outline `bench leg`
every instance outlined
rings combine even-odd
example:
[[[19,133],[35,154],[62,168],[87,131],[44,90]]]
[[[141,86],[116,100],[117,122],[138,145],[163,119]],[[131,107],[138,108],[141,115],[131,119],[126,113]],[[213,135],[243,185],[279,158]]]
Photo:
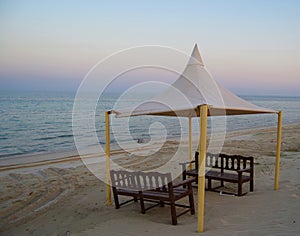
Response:
[[[253,192],[254,190],[254,181],[252,180],[250,180],[250,192]]]
[[[134,197],[134,202],[138,202],[138,198],[136,197]]]
[[[118,193],[117,195],[116,190],[117,189],[113,188],[113,193],[115,204],[115,208],[118,209],[120,208],[119,200],[118,197]]]
[[[142,214],[145,214],[146,210],[145,211],[145,206],[144,202],[143,197],[140,197],[140,201],[141,211]]]
[[[212,185],[211,178],[208,178],[208,190],[211,191]]]
[[[242,196],[242,183],[238,183],[238,196]]]
[[[170,204],[171,211],[172,223],[173,225],[177,225],[177,219],[176,210],[175,203],[174,199],[171,199]]]
[[[193,215],[195,214],[195,210],[194,203],[193,193],[191,192],[189,195],[189,202],[192,216]]]

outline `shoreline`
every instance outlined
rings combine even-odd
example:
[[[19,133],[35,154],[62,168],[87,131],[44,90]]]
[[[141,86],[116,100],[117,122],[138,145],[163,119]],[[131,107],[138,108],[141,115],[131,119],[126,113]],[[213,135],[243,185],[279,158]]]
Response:
[[[27,153],[17,154],[6,155],[0,156],[0,164],[2,160],[7,160],[21,158],[41,157],[46,156],[53,156],[53,155],[61,157],[68,157],[72,155],[78,155],[77,150],[77,148],[67,148],[69,149],[54,150],[50,151],[36,152]],[[266,126],[252,127],[248,127],[241,129],[235,129],[227,130],[226,136],[228,134],[234,133],[251,131],[255,132],[255,130],[273,129],[277,127],[276,125],[272,126]],[[300,123],[300,122],[288,122],[290,123],[282,124],[282,127],[295,126],[299,125]],[[173,136],[170,138],[178,140],[181,136]],[[116,146],[117,142],[111,142],[111,147],[112,147]],[[84,149],[92,148],[95,146],[91,146],[89,147],[85,147]],[[101,143],[100,145],[105,145],[105,143]],[[188,133],[186,133],[187,137]]]
[[[91,158],[91,159],[100,157],[105,159],[105,153],[99,154],[94,145],[89,148],[85,148],[85,155],[79,155],[77,150],[59,151],[55,152],[39,153],[26,154],[22,155],[11,156],[0,158],[0,173],[4,171],[25,168],[35,167],[42,166],[46,166],[50,164],[57,164],[69,162],[76,162],[86,159]],[[277,131],[276,125],[271,127],[247,128],[240,130],[235,130],[227,131],[225,139],[225,142],[229,140],[240,140],[249,138],[252,135],[258,132],[272,132]],[[116,143],[111,144],[111,154],[112,156],[125,153],[123,150],[119,149]],[[300,126],[300,123],[292,123],[294,124],[283,125],[281,129],[288,129]],[[171,137],[168,143],[173,141],[178,142],[180,137]],[[193,135],[193,146],[197,145],[194,140],[198,138],[198,135]],[[183,139],[183,143],[188,146],[188,139],[187,137]],[[145,150],[142,146],[138,149]],[[83,163],[77,163],[77,165],[81,165]],[[177,143],[174,144],[176,147]],[[74,163],[73,164],[70,166],[74,166]]]

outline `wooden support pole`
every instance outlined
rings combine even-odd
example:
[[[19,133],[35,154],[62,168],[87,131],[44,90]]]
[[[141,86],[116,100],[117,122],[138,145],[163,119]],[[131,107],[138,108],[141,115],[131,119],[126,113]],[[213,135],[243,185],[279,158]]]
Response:
[[[106,131],[106,203],[109,207],[112,204],[111,199],[111,194],[110,177],[110,121],[109,114],[110,116],[110,111],[106,111],[108,112],[105,112]]]
[[[205,194],[205,181],[206,149],[206,143],[207,125],[208,105],[203,105],[199,107],[200,111],[200,133],[199,148],[199,152],[198,173],[198,225],[197,232],[203,232],[204,230],[204,216]]]
[[[192,117],[189,117],[189,161],[191,162],[193,157],[192,154]],[[192,167],[191,163],[189,166],[190,170]]]
[[[278,189],[279,181],[280,162],[280,158],[281,142],[281,138],[282,120],[282,114],[281,110],[278,114],[278,118],[277,135],[277,140],[276,157],[275,175],[274,184],[274,190],[276,190]]]

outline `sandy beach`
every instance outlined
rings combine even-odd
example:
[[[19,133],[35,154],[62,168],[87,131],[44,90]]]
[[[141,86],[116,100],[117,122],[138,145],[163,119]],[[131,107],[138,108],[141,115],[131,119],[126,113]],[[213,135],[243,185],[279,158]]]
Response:
[[[0,234],[5,236],[16,235],[66,235],[67,230],[72,235],[158,235],[162,232],[166,235],[196,235],[197,221],[196,215],[185,214],[179,218],[177,227],[170,224],[170,212],[168,206],[164,208],[154,208],[145,214],[141,214],[137,203],[132,203],[124,206],[117,210],[113,206],[105,206],[105,184],[93,175],[82,162],[76,153],[65,153],[65,156],[54,155],[45,157],[36,162],[36,158],[18,159],[6,159],[0,160],[0,207],[1,211]],[[252,155],[255,159],[255,183],[254,192],[249,193],[242,197],[227,196],[214,192],[206,192],[205,201],[205,232],[201,235],[300,235],[300,124],[284,125],[282,132],[282,145],[279,190],[273,191],[276,142],[276,128],[263,128],[228,132],[222,152],[230,154]],[[168,153],[172,153],[176,142],[168,143],[150,160],[145,157],[143,165],[157,165],[169,158]],[[125,153],[116,152],[115,155],[119,157],[118,161],[125,166],[134,162]],[[195,188],[195,204],[197,204],[197,192]],[[87,157],[93,159],[95,154]],[[234,188],[229,184],[227,188]]]

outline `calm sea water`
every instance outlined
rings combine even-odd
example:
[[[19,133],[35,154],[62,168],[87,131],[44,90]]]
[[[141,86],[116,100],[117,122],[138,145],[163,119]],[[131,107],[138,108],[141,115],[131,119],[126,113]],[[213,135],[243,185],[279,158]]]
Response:
[[[0,157],[12,156],[26,154],[45,152],[56,152],[75,149],[72,128],[72,112],[75,93],[67,92],[0,92]],[[130,119],[129,124],[132,138],[136,140],[141,138],[145,139],[149,138],[149,126],[157,121],[164,126],[163,130],[161,126],[154,126],[152,133],[159,136],[164,132],[169,136],[177,136],[188,131],[187,122],[180,123],[180,119],[171,117],[154,117],[134,117]],[[286,124],[300,122],[300,97],[249,96],[241,96],[245,99],[253,103],[264,107],[283,111],[283,123]],[[255,127],[275,126],[277,123],[277,115],[249,115],[247,116],[238,116],[226,117],[225,121],[227,130],[241,129]],[[96,126],[97,134],[100,143],[105,143],[105,133],[104,110],[113,108],[115,100],[118,96],[115,94],[110,94],[105,97],[97,107],[95,128]],[[136,97],[123,101],[124,107],[134,104],[147,98],[144,94],[143,97]],[[122,120],[113,118],[113,124],[117,127],[123,127]],[[126,142],[128,135],[121,132],[119,139]],[[195,120],[192,125],[197,129],[198,122]],[[86,146],[95,145],[95,143],[85,143]],[[85,135],[89,136],[89,131],[87,130]],[[84,127],[80,127],[84,133]],[[115,142],[113,135],[112,142]],[[89,103],[89,100],[83,102]]]

